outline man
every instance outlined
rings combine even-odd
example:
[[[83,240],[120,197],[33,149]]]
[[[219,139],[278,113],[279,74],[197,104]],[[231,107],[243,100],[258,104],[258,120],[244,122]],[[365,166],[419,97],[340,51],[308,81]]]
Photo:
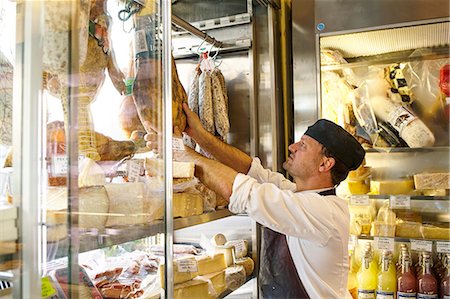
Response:
[[[282,175],[263,168],[257,158],[253,159],[239,150],[220,141],[203,128],[197,115],[190,110],[184,103],[183,108],[187,116],[187,125],[185,132],[191,137],[206,151],[212,154],[218,161],[206,158],[190,149],[186,149],[180,157],[185,160],[193,160],[196,165],[196,176],[206,185],[225,198],[229,200],[229,210],[235,213],[245,212],[253,219],[264,226],[260,268],[260,281],[262,298],[343,298],[347,296],[349,216],[347,203],[335,195],[335,188],[347,175],[350,170],[354,170],[362,163],[365,153],[360,144],[345,130],[332,122],[323,119],[310,126],[298,142],[289,146],[290,156],[283,166],[293,178],[295,183],[291,182]]]

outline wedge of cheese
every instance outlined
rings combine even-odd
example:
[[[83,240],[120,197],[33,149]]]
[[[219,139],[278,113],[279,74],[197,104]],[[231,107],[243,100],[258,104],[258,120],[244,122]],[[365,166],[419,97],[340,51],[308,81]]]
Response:
[[[212,273],[219,272],[225,269],[227,266],[225,262],[224,254],[216,254],[212,256],[204,255],[206,256],[195,256],[185,257],[180,259],[174,260],[173,265],[173,274],[174,272],[173,282],[176,284],[185,282],[192,279],[197,276],[203,276]],[[161,264],[159,269],[160,273],[161,285],[164,285],[164,275],[165,265]]]
[[[83,229],[104,229],[108,217],[109,207],[109,200],[108,195],[104,186],[93,186],[91,187],[83,187],[78,189],[78,212],[74,212],[73,215],[77,215],[79,227]],[[67,214],[68,203],[67,188],[65,187],[51,187],[47,189],[46,204],[46,224],[50,225],[63,224],[68,222]]]
[[[245,270],[247,276],[249,276],[253,273],[254,267],[254,260],[249,257],[243,257],[245,258],[237,259],[235,260],[235,264],[243,266]]]
[[[210,292],[209,287],[210,287],[208,282],[203,280],[191,280],[186,282],[174,285],[174,299],[184,299],[188,298],[205,299],[209,299],[214,298],[213,294],[208,293]]]
[[[390,195],[409,194],[413,192],[414,188],[414,183],[412,179],[407,179],[405,180],[391,180],[377,181],[371,180],[370,185],[371,193],[377,195]]]
[[[173,217],[186,217],[203,214],[203,200],[201,194],[198,192],[191,191],[193,192],[189,192],[175,193],[173,195]]]
[[[142,224],[146,223],[146,218],[144,215],[144,184],[139,182],[133,183],[111,184],[105,184],[106,191],[107,191],[110,203],[108,217],[106,224],[107,227],[118,226]]]
[[[185,162],[173,161],[172,171],[173,173],[173,178],[194,178],[195,166],[194,162]],[[146,158],[145,163],[145,167],[147,174],[151,176],[155,176],[162,175],[164,170],[164,161],[161,159],[150,158]]]
[[[225,270],[223,270],[218,272],[207,274],[203,276],[199,276],[194,279],[197,280],[205,280],[212,285],[213,288],[215,292],[214,296],[217,297],[224,291],[226,290],[226,281]]]
[[[422,173],[414,175],[414,184],[416,189],[450,189],[450,173]]]

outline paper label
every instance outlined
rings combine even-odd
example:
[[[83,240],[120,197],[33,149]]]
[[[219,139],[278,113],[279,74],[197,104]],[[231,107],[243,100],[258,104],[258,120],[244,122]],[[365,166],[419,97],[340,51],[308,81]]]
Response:
[[[367,195],[352,195],[350,198],[350,205],[359,206],[369,206],[370,202],[369,201],[369,196]]]
[[[146,37],[145,30],[139,30],[135,32],[135,54],[148,52],[148,47]]]
[[[373,290],[364,290],[358,289],[358,299],[374,299],[375,297],[375,291]]]
[[[56,295],[56,291],[53,287],[50,281],[49,277],[42,277],[41,280],[41,298],[47,298]]]
[[[185,149],[184,145],[183,140],[182,138],[172,138],[172,144],[173,150],[184,151]]]
[[[379,237],[375,237],[374,239],[375,243],[375,247],[380,250],[385,250],[389,251],[394,252],[394,239],[392,238]]]
[[[418,240],[411,240],[411,250],[422,251],[431,252],[432,250],[432,241]]]
[[[406,299],[413,298],[415,299],[416,297],[416,293],[412,293],[398,292],[397,295],[398,295],[398,299]]]
[[[245,250],[245,244],[243,240],[236,240],[238,241],[234,241],[230,242],[232,246],[234,246],[236,256],[239,257],[244,256],[246,254]]]
[[[128,160],[128,175],[127,173],[128,181],[131,182],[138,182],[139,180],[140,175],[141,171],[141,165],[138,161],[134,160],[130,160],[129,162]]]
[[[181,260],[177,261],[178,268],[178,272],[197,272],[198,270],[198,264],[196,260],[190,259],[184,259],[186,260]]]
[[[450,242],[438,241],[436,243],[436,251],[439,253],[450,253]]]
[[[406,195],[391,195],[390,198],[390,208],[393,209],[410,209],[411,205],[411,201],[410,196]]]
[[[68,157],[65,155],[54,155],[56,156],[52,156],[51,172],[52,176],[63,176],[67,175],[68,165]]]
[[[388,122],[399,132],[400,136],[401,136],[403,129],[411,122],[416,118],[412,113],[402,106],[400,106],[390,113],[388,117]]]
[[[389,292],[377,291],[376,294],[376,298],[379,299],[394,299],[394,292]]]
[[[419,293],[418,295],[417,293],[417,299],[438,299],[438,295],[436,294],[428,295],[430,294],[423,294]]]

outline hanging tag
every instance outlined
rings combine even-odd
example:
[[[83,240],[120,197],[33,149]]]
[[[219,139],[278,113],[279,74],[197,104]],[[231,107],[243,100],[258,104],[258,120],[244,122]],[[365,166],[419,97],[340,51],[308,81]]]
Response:
[[[185,149],[184,145],[183,140],[182,138],[178,138],[174,137],[173,139],[172,137],[172,144],[173,150],[184,151]]]
[[[389,251],[394,252],[394,240],[393,238],[379,237],[375,237],[374,239],[375,243],[375,247],[380,250],[385,250]]]
[[[369,196],[367,195],[352,195],[350,198],[350,205],[359,206],[369,206],[370,204],[369,200]]]
[[[129,161],[128,162],[128,171],[127,175],[129,183],[130,182],[138,182],[141,170],[141,166],[139,162],[135,160],[131,160]]]
[[[178,272],[197,272],[198,270],[198,265],[196,260],[190,259],[186,259],[182,260],[178,260],[177,262],[178,266]]]
[[[68,157],[65,155],[54,155],[56,156],[52,156],[52,160],[51,169],[52,176],[63,176],[67,175],[68,163]]]
[[[391,195],[390,198],[390,208],[393,209],[410,209],[411,207],[411,201],[410,196],[406,195]]]
[[[420,251],[432,252],[432,241],[420,240],[411,240],[411,250]]]
[[[439,253],[450,253],[450,242],[438,241],[436,243],[436,251]]]
[[[56,295],[56,291],[53,287],[48,276],[41,278],[41,298],[47,298]]]

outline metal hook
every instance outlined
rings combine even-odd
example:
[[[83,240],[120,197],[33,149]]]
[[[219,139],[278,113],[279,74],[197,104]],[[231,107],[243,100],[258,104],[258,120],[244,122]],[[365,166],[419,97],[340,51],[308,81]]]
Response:
[[[210,58],[210,53],[216,42],[215,38],[214,40],[213,38],[213,44],[212,42],[211,46],[208,51],[208,55]]]
[[[206,33],[205,36],[201,43],[198,47],[197,49],[197,53],[200,57],[202,54],[202,52],[200,52],[202,46],[205,42],[207,38]]]

